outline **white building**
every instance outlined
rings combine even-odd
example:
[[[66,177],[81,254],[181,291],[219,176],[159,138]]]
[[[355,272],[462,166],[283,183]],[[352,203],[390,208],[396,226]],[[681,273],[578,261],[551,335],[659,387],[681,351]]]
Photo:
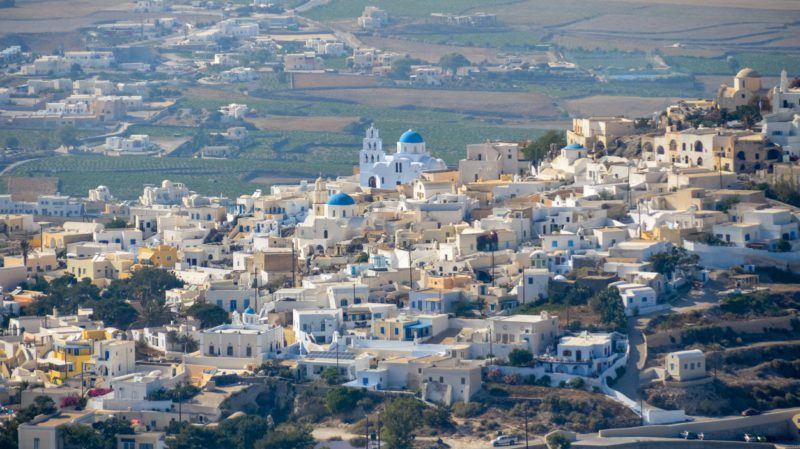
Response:
[[[490,332],[492,343],[491,352],[497,356],[504,357],[514,348],[526,349],[535,355],[545,353],[548,347],[553,345],[558,333],[558,317],[552,316],[546,312],[541,312],[540,315],[517,315],[497,317],[489,319]]]
[[[360,233],[364,224],[364,218],[360,213],[355,201],[351,196],[345,193],[337,193],[329,197],[325,188],[324,181],[318,179],[315,187],[313,208],[315,212],[308,215],[304,221],[296,226],[295,241],[298,248],[309,253],[323,253],[332,248],[337,243],[351,239]]]
[[[665,359],[665,370],[667,379],[680,382],[703,378],[706,376],[706,366],[704,353],[698,349],[668,353]]]
[[[409,184],[420,177],[421,173],[427,171],[443,170],[448,168],[443,160],[432,157],[427,150],[424,140],[420,134],[412,130],[405,132],[397,143],[397,148],[395,154],[387,155],[382,147],[382,142],[377,129],[371,126],[366,132],[359,158],[360,173],[359,180],[361,186],[374,188],[393,189],[399,185]]]
[[[129,152],[146,152],[152,150],[154,146],[150,141],[149,135],[132,135],[128,137],[121,137],[117,136],[107,137],[105,143],[105,148],[110,151]]]
[[[647,313],[657,306],[657,294],[653,288],[640,284],[620,283],[615,285],[619,291],[624,307],[626,316],[632,316],[639,314]]]
[[[285,346],[284,327],[261,323],[258,315],[251,309],[241,314],[232,312],[233,320],[232,324],[225,324],[209,329],[201,331],[199,337],[200,350],[204,358],[208,363],[208,358],[214,357],[247,359],[246,363],[259,364],[270,355],[280,354]]]
[[[149,185],[145,185],[142,196],[139,197],[139,202],[146,206],[150,206],[159,204],[163,205],[180,204],[182,199],[190,194],[189,189],[182,183],[174,183],[168,180],[164,180],[160,187]]]
[[[366,6],[362,14],[358,19],[358,23],[359,27],[365,30],[377,30],[387,25],[389,20],[388,14],[386,11],[374,6]]]
[[[342,328],[343,324],[342,309],[338,308],[336,309],[314,309],[306,310],[294,309],[292,324],[297,341],[304,342],[309,342],[317,344],[327,344],[333,342],[334,334]]]

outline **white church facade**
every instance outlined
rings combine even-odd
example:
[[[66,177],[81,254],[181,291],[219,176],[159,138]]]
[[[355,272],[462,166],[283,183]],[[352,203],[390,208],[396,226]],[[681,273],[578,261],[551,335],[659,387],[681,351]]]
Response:
[[[333,248],[335,244],[351,239],[363,232],[364,220],[354,199],[342,191],[329,196],[325,183],[322,179],[318,179],[315,184],[312,212],[308,215],[304,221],[296,226],[295,239],[298,249],[308,254],[314,253],[322,254]]]
[[[444,170],[448,167],[443,160],[432,157],[426,148],[424,140],[420,134],[412,130],[407,131],[400,137],[394,154],[387,155],[383,149],[379,131],[374,126],[370,126],[363,141],[363,145],[359,154],[360,160],[359,165],[360,171],[359,182],[362,187],[393,189],[399,185],[409,184],[419,178],[422,172]]]

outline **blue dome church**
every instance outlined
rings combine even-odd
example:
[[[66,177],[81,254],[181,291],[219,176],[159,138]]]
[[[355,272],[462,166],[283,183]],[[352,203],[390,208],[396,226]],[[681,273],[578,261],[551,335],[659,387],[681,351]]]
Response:
[[[362,187],[393,189],[399,185],[409,184],[418,179],[421,173],[427,171],[443,170],[447,168],[443,160],[431,156],[426,147],[423,137],[417,131],[409,130],[402,134],[397,143],[395,154],[387,155],[383,149],[379,131],[374,126],[370,126],[363,141],[362,149],[359,154],[360,160],[359,165],[360,171],[359,182]]]

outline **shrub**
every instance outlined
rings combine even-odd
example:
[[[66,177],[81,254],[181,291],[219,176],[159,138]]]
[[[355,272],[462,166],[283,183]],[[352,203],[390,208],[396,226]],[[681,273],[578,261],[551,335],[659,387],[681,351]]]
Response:
[[[514,373],[506,375],[503,379],[504,383],[508,384],[509,385],[517,385],[521,383],[522,379],[520,375],[515,373]]]
[[[528,366],[533,360],[533,355],[530,351],[522,349],[516,348],[509,353],[508,359],[509,363],[513,366],[520,367]]]
[[[345,412],[354,409],[358,403],[365,395],[363,390],[339,386],[332,389],[327,392],[325,398],[325,402],[326,406],[330,412],[335,414]]]
[[[77,406],[78,405],[80,401],[78,397],[76,396],[67,396],[61,399],[59,404],[60,408],[73,407]]]
[[[470,418],[475,417],[483,413],[486,407],[482,404],[477,402],[473,402],[467,403],[459,402],[454,404],[452,408],[452,412],[454,416],[462,418]]]

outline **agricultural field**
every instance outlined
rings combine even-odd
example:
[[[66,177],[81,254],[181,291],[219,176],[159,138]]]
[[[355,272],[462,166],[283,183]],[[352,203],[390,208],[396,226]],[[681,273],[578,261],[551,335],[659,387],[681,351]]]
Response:
[[[541,32],[522,30],[502,30],[498,31],[470,32],[428,33],[416,33],[408,35],[409,39],[441,45],[450,45],[472,47],[483,47],[505,49],[529,48],[542,43],[542,36]]]
[[[783,54],[767,53],[734,53],[727,56],[718,58],[684,57],[678,56],[665,58],[668,64],[684,71],[700,75],[707,74],[732,75],[742,67],[749,67],[755,69],[764,76],[779,76],[782,69],[786,69],[789,74],[800,74],[800,57]]]
[[[88,190],[100,184],[107,185],[115,196],[125,199],[134,198],[141,194],[143,184],[156,184],[167,178],[172,180],[186,183],[191,189],[204,194],[237,196],[265,186],[249,181],[255,172],[259,177],[267,173],[278,173],[283,176],[295,173],[320,173],[332,175],[348,174],[349,166],[326,164],[309,161],[302,163],[261,159],[204,160],[200,159],[167,157],[163,158],[133,156],[127,157],[84,156],[56,156],[48,158],[30,161],[11,170],[8,176],[51,176],[59,178],[59,190],[62,194],[85,196]]]
[[[366,45],[373,47],[395,52],[407,53],[410,57],[434,63],[438,62],[441,57],[454,52],[462,54],[473,63],[477,64],[483,61],[497,62],[501,59],[498,56],[499,49],[486,47],[470,46],[445,45],[437,43],[422,42],[410,39],[418,35],[410,35],[403,39],[390,37],[368,36],[361,39]],[[448,38],[453,35],[447,34],[443,36]]]
[[[521,0],[502,0],[498,1],[486,0],[442,0],[438,1],[422,0],[405,0],[401,2],[390,0],[344,0],[340,1],[332,1],[314,8],[303,15],[313,20],[322,21],[349,19],[355,20],[362,12],[365,6],[373,5],[386,10],[391,16],[424,17],[434,12],[445,12],[454,13],[467,11],[471,9],[481,9],[490,10],[501,4],[517,4]]]
[[[559,117],[561,113],[547,96],[536,93],[515,92],[468,91],[435,89],[413,89],[376,88],[372,89],[328,90],[317,90],[295,94],[297,98],[310,97],[318,99],[338,101],[349,101],[373,107],[384,108],[423,108],[478,115],[490,115],[510,117],[549,118]]]

